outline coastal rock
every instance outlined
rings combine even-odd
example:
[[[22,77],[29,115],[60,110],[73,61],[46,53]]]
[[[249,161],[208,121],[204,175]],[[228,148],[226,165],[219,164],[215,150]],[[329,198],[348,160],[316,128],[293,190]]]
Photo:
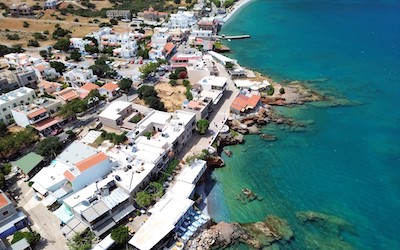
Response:
[[[211,167],[212,168],[220,168],[224,166],[225,164],[223,160],[220,156],[210,156],[209,158],[208,156],[207,162],[207,166]]]
[[[203,249],[214,249],[225,248],[240,242],[248,245],[254,248],[258,249],[262,247],[261,243],[259,242],[253,237],[246,232],[240,225],[236,223],[231,223],[221,222],[217,224],[202,232],[196,237],[188,241],[186,245],[185,244],[185,249],[196,250],[200,247]]]
[[[232,152],[232,151],[225,149],[222,151],[229,157],[231,157],[233,153]]]
[[[277,137],[273,135],[267,134],[261,134],[261,136],[260,134],[261,138],[267,141],[276,141],[277,139]]]
[[[290,242],[294,238],[294,234],[292,230],[287,221],[276,216],[270,215],[265,220],[265,221],[247,224],[242,224],[242,227],[251,235],[255,238],[262,244],[265,246],[271,245],[273,242],[280,241]]]
[[[254,126],[248,127],[249,134],[259,134],[260,132],[259,128],[257,126],[253,125]]]

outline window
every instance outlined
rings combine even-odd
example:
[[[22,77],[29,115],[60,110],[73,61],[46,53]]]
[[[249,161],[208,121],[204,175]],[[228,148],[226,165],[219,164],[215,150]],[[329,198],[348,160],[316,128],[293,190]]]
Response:
[[[16,107],[18,105],[15,103],[13,103],[13,107]]]
[[[6,111],[7,109],[8,108],[3,108],[3,111]]]
[[[27,77],[28,81],[31,81],[33,79],[31,78],[33,77],[29,76]]]
[[[4,117],[7,119],[11,119],[12,115],[11,117],[11,114],[8,114]]]
[[[4,216],[8,215],[10,213],[7,211],[5,211],[1,214]]]

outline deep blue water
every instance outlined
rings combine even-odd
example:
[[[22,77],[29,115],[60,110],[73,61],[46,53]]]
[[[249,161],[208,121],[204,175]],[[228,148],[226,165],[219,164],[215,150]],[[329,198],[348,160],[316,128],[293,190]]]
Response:
[[[265,142],[258,136],[247,136],[245,144],[228,148],[235,154],[232,158],[224,157],[227,167],[213,171],[213,176],[217,181],[210,194],[211,215],[218,221],[252,222],[262,220],[269,214],[277,215],[287,220],[295,232],[295,241],[282,247],[291,249],[318,248],[343,249],[350,245],[357,249],[400,249],[400,238],[398,234],[400,226],[400,114],[399,108],[400,101],[400,1],[366,1],[286,0],[278,1],[256,0],[239,11],[223,28],[222,33],[231,35],[238,34],[250,34],[252,39],[231,41],[226,44],[234,51],[230,56],[236,58],[242,65],[259,71],[279,81],[284,79],[305,80],[327,78],[328,81],[314,83],[311,87],[323,92],[328,92],[330,96],[343,97],[358,104],[327,108],[314,103],[295,108],[278,108],[277,111],[308,124],[306,132],[297,132],[270,125],[263,129],[267,132],[278,136],[277,142]],[[295,213],[306,209],[340,217],[354,225],[357,235],[337,231],[332,224],[317,227],[299,223]],[[243,205],[236,198],[241,189],[246,187],[263,197],[263,201],[256,201]]]

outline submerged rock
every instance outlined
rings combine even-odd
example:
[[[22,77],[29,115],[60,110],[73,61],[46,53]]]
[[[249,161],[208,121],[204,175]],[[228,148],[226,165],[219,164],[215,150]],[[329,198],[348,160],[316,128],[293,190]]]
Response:
[[[304,211],[300,212],[297,212],[296,215],[299,220],[303,223],[314,223],[318,224],[318,227],[323,227],[324,229],[329,231],[339,236],[341,232],[345,231],[354,235],[358,235],[357,234],[355,227],[350,223],[338,217],[322,213],[310,211]]]
[[[246,229],[249,233],[251,235],[259,241],[265,246],[271,245],[273,242],[280,241],[289,242],[293,239],[294,235],[292,230],[287,221],[276,216],[270,215],[265,220],[265,221],[247,224],[243,224],[242,227]]]

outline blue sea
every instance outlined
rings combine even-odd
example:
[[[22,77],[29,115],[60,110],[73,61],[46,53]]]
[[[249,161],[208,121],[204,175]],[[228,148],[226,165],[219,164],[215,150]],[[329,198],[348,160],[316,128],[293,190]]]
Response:
[[[256,0],[242,8],[224,25],[221,33],[226,35],[249,34],[251,39],[226,42],[233,52],[227,56],[236,58],[241,65],[251,68],[271,77],[276,81],[289,80],[311,81],[308,86],[332,98],[337,98],[342,105],[331,107],[317,102],[291,108],[274,108],[276,112],[306,124],[306,130],[300,131],[286,127],[270,125],[263,128],[263,132],[275,135],[279,138],[274,142],[266,142],[256,135],[246,136],[246,144],[228,147],[234,153],[231,158],[223,156],[227,167],[214,170],[210,182],[209,208],[211,216],[218,221],[238,222],[245,223],[264,220],[267,215],[275,215],[288,221],[294,231],[295,237],[291,243],[278,245],[283,249],[400,249],[400,19],[400,1],[382,0],[283,0],[279,1],[265,0]],[[295,214],[302,211],[312,211],[334,216],[320,223],[302,223]],[[243,188],[251,189],[264,200],[242,204],[237,198]],[[334,217],[341,218],[354,226],[355,232],[344,230],[340,221]],[[245,249],[243,244],[232,248]]]

